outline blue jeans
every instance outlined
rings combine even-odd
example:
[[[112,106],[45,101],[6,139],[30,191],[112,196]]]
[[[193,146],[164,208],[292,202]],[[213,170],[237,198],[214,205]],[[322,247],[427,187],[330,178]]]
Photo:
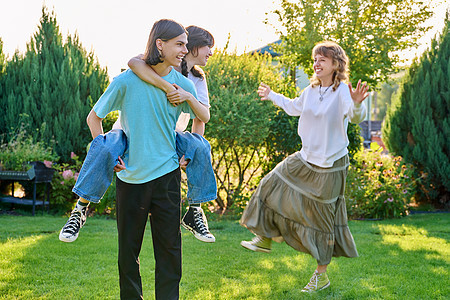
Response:
[[[98,203],[101,199],[111,184],[114,174],[114,167],[119,162],[118,157],[123,155],[127,147],[127,139],[125,133],[119,129],[114,129],[105,134],[97,136],[92,142],[80,172],[76,183],[72,191],[79,196],[91,202]],[[186,168],[186,172],[188,184],[188,190],[187,197],[189,204],[197,204],[207,202],[217,198],[217,186],[211,162],[210,145],[208,141],[198,134],[186,132],[181,133],[177,132],[176,139],[177,154],[180,158],[185,154],[185,159],[190,161]]]

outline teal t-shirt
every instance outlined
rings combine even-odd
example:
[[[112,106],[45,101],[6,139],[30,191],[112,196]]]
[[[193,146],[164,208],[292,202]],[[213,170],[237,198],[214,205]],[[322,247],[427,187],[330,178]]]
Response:
[[[116,174],[122,181],[134,184],[144,183],[160,177],[176,169],[179,165],[176,150],[176,139],[175,126],[181,112],[190,113],[192,117],[196,117],[187,102],[177,106],[171,105],[163,91],[143,81],[129,69],[114,79],[100,98],[93,108],[98,117],[103,118],[112,111],[119,110],[121,126],[127,136],[128,148],[124,156],[124,161],[126,169]],[[166,81],[176,84],[197,98],[195,87],[191,81],[178,72],[172,69],[169,74],[163,77]]]

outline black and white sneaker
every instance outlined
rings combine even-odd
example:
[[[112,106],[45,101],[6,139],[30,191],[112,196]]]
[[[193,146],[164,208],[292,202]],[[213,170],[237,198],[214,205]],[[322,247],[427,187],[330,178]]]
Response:
[[[197,239],[201,241],[210,243],[215,242],[215,238],[209,231],[208,227],[207,220],[201,207],[190,206],[187,211],[183,218],[181,223],[184,228],[192,232]]]
[[[80,228],[85,224],[87,215],[87,206],[76,205],[72,211],[68,221],[61,230],[59,235],[59,239],[64,242],[72,242],[76,240],[78,236]]]

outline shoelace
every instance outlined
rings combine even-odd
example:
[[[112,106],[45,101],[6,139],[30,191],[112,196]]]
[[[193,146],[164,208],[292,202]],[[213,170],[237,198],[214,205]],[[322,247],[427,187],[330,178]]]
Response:
[[[206,229],[206,225],[204,223],[203,216],[201,212],[197,210],[194,210],[194,221],[196,225],[200,231],[201,233],[205,235],[209,233],[207,227]]]
[[[253,239],[253,241],[255,244],[263,241],[264,239],[264,238],[258,235],[256,235]]]
[[[304,289],[305,290],[311,290],[317,288],[318,284],[318,275],[315,271],[313,275],[310,280],[310,281]]]
[[[82,212],[80,211],[75,211],[73,212],[72,212],[70,217],[65,226],[63,232],[66,232],[72,234],[76,232],[80,229],[82,220],[81,222]]]

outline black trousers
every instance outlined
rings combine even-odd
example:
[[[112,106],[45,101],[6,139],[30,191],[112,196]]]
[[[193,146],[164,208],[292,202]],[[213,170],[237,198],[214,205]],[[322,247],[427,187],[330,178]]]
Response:
[[[165,175],[146,183],[140,184],[132,184],[126,183],[117,178],[116,185],[117,201],[116,205],[119,249],[118,260],[120,284],[120,293],[121,299],[143,299],[141,276],[140,275],[139,255],[141,248],[145,229],[149,213],[151,211],[150,219],[154,252],[154,257],[156,262],[155,271],[155,291],[156,299],[166,300],[179,298],[179,284],[181,277],[181,241],[180,222],[181,206],[180,183],[181,177],[180,168]]]

